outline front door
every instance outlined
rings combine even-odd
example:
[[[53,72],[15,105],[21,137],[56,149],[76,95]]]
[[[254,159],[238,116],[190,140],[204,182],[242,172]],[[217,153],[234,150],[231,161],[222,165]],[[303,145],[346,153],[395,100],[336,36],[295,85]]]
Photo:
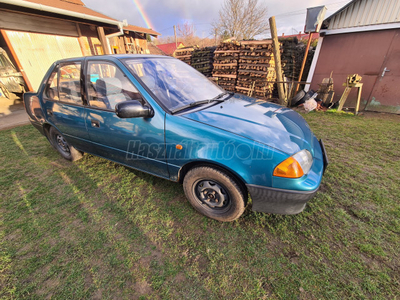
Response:
[[[390,47],[389,50],[371,94],[370,100],[365,110],[395,113],[400,114],[400,30],[397,30]]]
[[[131,81],[126,76],[121,69],[111,62],[98,60],[88,60],[85,77],[88,103],[86,124],[94,150],[94,154],[161,177],[169,178],[165,155],[164,130],[164,122],[165,114],[158,113],[156,112],[153,118],[139,118],[121,119],[114,112],[116,104],[123,101],[139,101],[145,104],[145,101]]]

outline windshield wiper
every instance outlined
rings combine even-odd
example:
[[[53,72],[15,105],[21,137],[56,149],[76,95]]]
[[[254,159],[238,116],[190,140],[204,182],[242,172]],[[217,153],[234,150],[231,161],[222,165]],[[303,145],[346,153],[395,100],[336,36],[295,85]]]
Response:
[[[226,92],[226,91],[222,93],[211,99],[201,100],[193,102],[190,103],[181,107],[171,110],[171,111],[173,114],[186,109],[189,108],[200,105],[205,104],[207,104],[214,101],[221,102],[222,102],[230,98],[230,97],[227,98],[222,100],[221,98],[224,96],[229,94],[231,96],[235,93],[231,92]]]

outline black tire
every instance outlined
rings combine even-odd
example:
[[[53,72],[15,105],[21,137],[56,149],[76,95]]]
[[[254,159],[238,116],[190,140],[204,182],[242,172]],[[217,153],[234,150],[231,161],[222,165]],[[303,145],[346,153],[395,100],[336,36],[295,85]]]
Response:
[[[233,177],[218,169],[204,166],[202,167],[195,167],[188,172],[184,178],[183,183],[183,187],[187,198],[193,207],[202,214],[208,217],[219,221],[228,222],[238,219],[244,212],[247,201],[247,194],[241,189],[240,184]]]
[[[296,94],[292,99],[291,102],[291,106],[293,107],[298,105],[301,103],[298,103],[299,101],[303,99],[306,94],[304,90],[302,90]]]
[[[78,160],[82,158],[83,154],[81,151],[79,151],[69,144],[64,137],[58,130],[53,127],[51,127],[49,131],[49,139],[53,147],[60,153],[62,157],[70,161],[74,161]]]

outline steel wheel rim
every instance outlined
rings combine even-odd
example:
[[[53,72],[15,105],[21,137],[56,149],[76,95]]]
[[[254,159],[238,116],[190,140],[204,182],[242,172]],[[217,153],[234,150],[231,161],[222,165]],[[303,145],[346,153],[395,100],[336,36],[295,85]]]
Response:
[[[223,213],[228,209],[231,202],[229,194],[227,190],[223,185],[218,182],[214,180],[205,179],[201,179],[196,181],[193,185],[193,192],[198,203],[202,205],[206,209],[215,212]]]
[[[67,142],[62,135],[58,134],[55,136],[56,142],[56,144],[59,150],[63,152],[64,154],[69,155],[70,155],[70,150],[69,146]]]

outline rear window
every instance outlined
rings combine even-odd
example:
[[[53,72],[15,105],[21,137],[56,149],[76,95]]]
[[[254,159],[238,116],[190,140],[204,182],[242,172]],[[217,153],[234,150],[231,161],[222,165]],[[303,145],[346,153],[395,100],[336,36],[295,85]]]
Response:
[[[49,78],[45,91],[46,98],[51,100],[69,103],[77,105],[83,105],[81,94],[81,83],[80,79],[81,65],[82,64],[73,62],[60,65],[59,67],[55,69]]]

